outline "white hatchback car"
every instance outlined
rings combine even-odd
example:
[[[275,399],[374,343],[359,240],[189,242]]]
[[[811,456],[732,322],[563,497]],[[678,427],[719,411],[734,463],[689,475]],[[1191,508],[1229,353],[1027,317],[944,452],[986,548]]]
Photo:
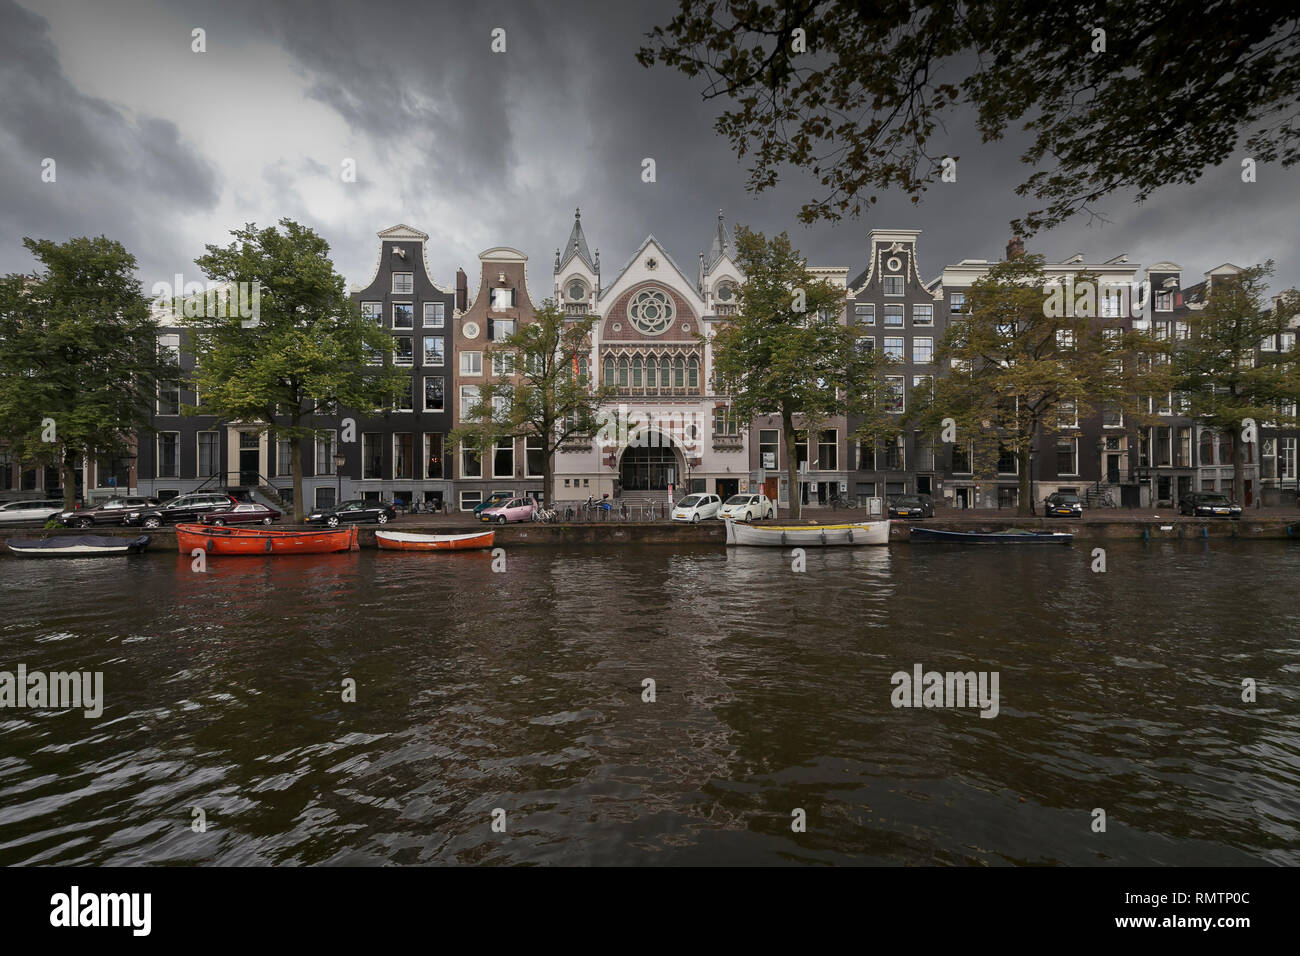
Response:
[[[732,495],[720,508],[717,515],[719,519],[730,519],[743,521],[750,521],[775,517],[776,511],[774,504],[765,494],[757,493],[747,493]]]
[[[693,523],[697,523],[703,519],[715,518],[722,505],[721,500],[717,495],[707,494],[690,494],[676,503],[671,512],[671,520],[676,521],[687,521]]]

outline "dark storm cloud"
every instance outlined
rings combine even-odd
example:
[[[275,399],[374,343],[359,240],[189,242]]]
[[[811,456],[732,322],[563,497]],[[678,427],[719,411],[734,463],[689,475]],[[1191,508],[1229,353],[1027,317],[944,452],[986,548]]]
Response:
[[[148,115],[147,107],[129,115],[115,105],[77,90],[64,73],[44,19],[9,0],[0,0],[0,163],[4,200],[0,204],[0,269],[21,269],[30,261],[21,247],[22,236],[57,238],[102,233],[118,238],[134,238],[127,246],[134,252],[166,250],[151,220],[162,208],[207,208],[215,202],[218,192],[215,168],[183,141],[174,123]],[[47,156],[55,161],[56,182],[41,181],[42,162]]]
[[[202,224],[209,234],[178,240],[168,234],[171,209],[149,204],[161,191],[174,204],[212,203],[228,157],[198,157],[185,147],[184,132],[126,119],[121,110],[69,85],[40,18],[0,0],[5,96],[0,144],[0,173],[10,185],[1,210],[0,270],[12,266],[14,234],[85,233],[94,221],[129,245],[160,274],[187,268],[203,242],[223,241],[230,227],[292,216],[321,229],[349,281],[366,281],[374,264],[376,231],[402,220],[431,234],[429,259],[437,277],[448,282],[457,265],[476,272],[475,252],[492,245],[514,245],[529,254],[532,293],[549,295],[553,252],[568,236],[574,206],[581,206],[589,243],[601,249],[605,281],[650,232],[655,234],[690,277],[710,241],[720,206],[729,219],[772,233],[786,230],[813,263],[863,268],[870,228],[921,228],[920,266],[926,278],[962,258],[999,258],[1009,236],[1008,221],[1033,207],[1013,189],[1029,172],[1017,162],[1024,142],[1017,136],[982,145],[968,116],[949,116],[947,137],[933,151],[961,156],[957,183],[935,183],[918,206],[899,195],[884,195],[863,220],[805,227],[795,220],[800,204],[819,195],[817,183],[801,170],[786,170],[778,187],[756,198],[745,191],[746,168],[712,129],[722,104],[701,99],[702,82],[663,68],[642,69],[633,58],[647,31],[671,18],[674,2],[433,3],[326,0],[283,2],[180,0],[165,7],[175,20],[207,27],[210,50],[258,49],[251,69],[264,90],[303,89],[303,117],[325,106],[346,125],[348,143],[289,111],[275,122],[300,135],[301,155],[268,155],[256,174],[222,175],[225,220]],[[1100,261],[1125,252],[1135,261],[1177,260],[1192,276],[1221,262],[1278,258],[1278,283],[1300,283],[1295,172],[1262,168],[1256,184],[1242,184],[1236,166],[1208,171],[1199,184],[1162,191],[1142,206],[1111,196],[1096,209],[1109,220],[1080,218],[1031,240],[1028,247],[1058,261],[1079,250]],[[39,158],[60,149],[95,177],[73,205],[39,191]],[[117,3],[128,30],[154,41],[161,29],[150,5]],[[360,143],[356,188],[322,196],[321,181],[337,182],[338,161]],[[216,82],[192,108],[200,116],[236,96]],[[494,28],[506,30],[507,53],[489,50]],[[103,70],[137,68],[105,50]],[[657,183],[640,181],[644,158],[656,160]],[[151,114],[148,98],[126,104],[137,117]]]

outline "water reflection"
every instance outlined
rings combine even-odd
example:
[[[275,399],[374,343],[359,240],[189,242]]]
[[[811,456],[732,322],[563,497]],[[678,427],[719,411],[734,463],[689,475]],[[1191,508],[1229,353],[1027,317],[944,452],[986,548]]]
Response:
[[[0,666],[105,671],[105,717],[13,710],[0,711],[0,862],[124,863],[634,862],[1295,863],[1300,799],[1297,610],[1284,589],[1257,586],[1292,573],[1294,550],[1281,546],[1159,542],[1108,547],[1108,574],[1091,574],[1087,549],[1005,551],[910,547],[808,550],[800,573],[787,549],[510,549],[501,574],[488,554],[415,555],[366,552],[293,558],[211,558],[200,575],[187,556],[162,552],[115,564],[0,562]],[[918,662],[927,668],[1000,671],[1001,715],[991,721],[973,711],[892,709],[889,676]],[[1111,830],[1100,840],[1088,829],[1092,807],[1107,807]],[[508,835],[492,834],[487,822],[493,807],[508,810]],[[188,827],[194,805],[207,811],[212,829],[196,835]],[[1241,704],[1240,680],[1259,680],[1259,702]],[[790,832],[793,808],[807,810],[808,833]],[[356,703],[343,701],[344,680],[356,681]]]

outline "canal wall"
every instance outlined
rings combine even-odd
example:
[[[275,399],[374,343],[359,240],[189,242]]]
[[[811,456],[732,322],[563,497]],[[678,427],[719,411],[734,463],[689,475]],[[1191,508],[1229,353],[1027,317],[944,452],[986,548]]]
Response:
[[[934,529],[973,532],[992,532],[1018,529],[1072,532],[1079,541],[1110,540],[1271,540],[1300,539],[1300,519],[1278,517],[1232,520],[1108,517],[1100,520],[1029,519],[976,517],[926,519],[922,526]],[[525,523],[494,527],[497,546],[514,546],[725,545],[725,527],[720,523],[680,524],[665,522],[608,522],[561,524]],[[94,534],[133,538],[145,532],[153,537],[152,549],[176,549],[174,529],[164,527],[146,532],[118,527],[89,529],[0,529],[0,544],[9,539]],[[388,526],[404,532],[453,534],[485,529],[483,524],[431,520],[408,517]],[[376,549],[375,525],[360,525],[358,538],[361,548]],[[909,541],[909,522],[894,521],[891,526],[891,543]],[[7,548],[0,548],[0,554],[11,555]]]

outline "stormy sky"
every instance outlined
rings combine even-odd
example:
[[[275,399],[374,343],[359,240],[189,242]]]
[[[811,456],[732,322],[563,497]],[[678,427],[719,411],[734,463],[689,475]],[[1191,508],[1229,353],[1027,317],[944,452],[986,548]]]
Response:
[[[577,205],[607,283],[648,233],[653,233],[691,277],[723,207],[728,219],[772,233],[787,230],[813,264],[863,268],[870,228],[921,228],[920,267],[926,279],[962,258],[1001,258],[1012,218],[1030,207],[1012,192],[1027,172],[1018,163],[1020,138],[984,146],[960,116],[948,121],[949,139],[931,150],[962,156],[957,184],[935,184],[918,207],[901,195],[884,195],[867,219],[806,227],[795,220],[799,204],[817,195],[817,185],[798,170],[787,170],[780,187],[756,198],[745,191],[745,167],[712,129],[719,105],[701,99],[702,83],[660,66],[646,71],[633,58],[648,29],[669,20],[677,4],[658,0],[442,3],[372,0],[0,0],[0,273],[33,269],[21,238],[107,234],[136,254],[145,288],[178,272],[199,281],[193,261],[207,243],[226,244],[231,228],[290,217],[312,226],[330,242],[337,267],[350,284],[369,281],[377,254],[376,232],[401,221],[431,234],[428,257],[435,281],[449,286],[458,265],[475,276],[479,251],[498,245],[516,246],[530,256],[530,290],[536,301],[550,295],[554,251],[567,237]],[[1032,239],[1028,247],[1056,261],[1081,251],[1097,262],[1125,252],[1136,262],[1176,261],[1190,284],[1219,263],[1277,260],[1275,287],[1300,285],[1300,171],[1261,166],[1255,184],[1242,184],[1238,160],[1207,172],[1196,185],[1167,188],[1138,206],[1117,195],[1100,205],[1107,223],[1081,217]],[[640,181],[644,157],[656,159],[657,183]],[[489,50],[494,28],[506,30],[506,53]],[[56,159],[57,181],[41,182],[41,162]],[[206,30],[206,53],[191,51],[193,29]],[[356,160],[356,183],[341,181],[344,160]]]

